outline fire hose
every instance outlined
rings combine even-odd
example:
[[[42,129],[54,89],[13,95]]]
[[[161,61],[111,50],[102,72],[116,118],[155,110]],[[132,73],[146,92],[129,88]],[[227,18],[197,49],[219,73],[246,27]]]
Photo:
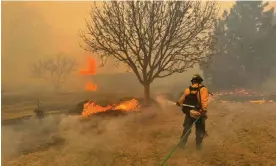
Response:
[[[167,160],[171,157],[174,152],[179,146],[190,131],[192,129],[192,125],[187,131],[183,137],[182,137],[180,141],[171,151],[165,158],[162,162],[161,165],[162,166],[166,163]],[[180,105],[183,106],[192,108],[195,108],[195,106],[184,104]],[[194,123],[195,123],[203,116],[201,116],[197,118]]]

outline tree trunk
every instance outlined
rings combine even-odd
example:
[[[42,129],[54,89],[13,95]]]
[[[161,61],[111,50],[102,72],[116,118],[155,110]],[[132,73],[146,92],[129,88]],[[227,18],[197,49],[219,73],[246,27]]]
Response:
[[[144,104],[145,106],[149,106],[150,104],[150,84],[149,83],[145,83],[144,86]]]

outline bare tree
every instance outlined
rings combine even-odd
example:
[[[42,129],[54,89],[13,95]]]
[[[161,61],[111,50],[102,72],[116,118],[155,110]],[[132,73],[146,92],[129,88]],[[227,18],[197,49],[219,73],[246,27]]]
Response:
[[[80,35],[85,44],[85,50],[98,53],[104,62],[110,57],[114,58],[119,62],[125,63],[135,74],[140,82],[144,87],[144,94],[145,104],[149,104],[150,94],[150,84],[157,78],[162,78],[176,73],[180,73],[200,62],[204,61],[208,55],[210,48],[213,44],[213,38],[210,37],[218,11],[217,3],[213,2],[189,1],[165,1],[157,2],[135,1],[121,2],[116,1],[112,2],[104,2],[99,7],[96,3],[92,7],[89,20],[86,20],[86,29],[81,31]]]
[[[43,79],[49,81],[53,86],[55,92],[58,92],[68,76],[72,73],[76,66],[76,64],[75,60],[65,56],[61,54],[57,54],[54,58],[50,58],[41,60],[31,65],[31,71],[34,77]]]

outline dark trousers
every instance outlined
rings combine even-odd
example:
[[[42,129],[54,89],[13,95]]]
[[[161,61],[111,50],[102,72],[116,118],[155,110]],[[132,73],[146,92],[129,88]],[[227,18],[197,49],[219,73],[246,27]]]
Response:
[[[197,122],[195,118],[193,118],[188,114],[186,114],[183,126],[184,127],[183,132],[181,137],[183,140],[182,144],[185,145],[187,141],[189,136],[191,133],[191,129],[194,122],[196,121],[195,126],[196,128],[195,135],[196,133],[196,147],[199,148],[201,147],[202,142],[205,132],[205,118],[203,117],[201,117]],[[184,139],[183,137],[185,135]]]

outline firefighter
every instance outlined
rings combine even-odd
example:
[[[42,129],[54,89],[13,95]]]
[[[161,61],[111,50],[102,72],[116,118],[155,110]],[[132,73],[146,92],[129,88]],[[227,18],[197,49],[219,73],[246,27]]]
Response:
[[[183,126],[184,127],[183,132],[181,136],[182,143],[182,147],[185,147],[186,143],[191,132],[191,128],[194,122],[196,121],[195,125],[196,127],[196,147],[199,151],[201,148],[202,141],[204,136],[207,136],[207,133],[205,129],[205,119],[207,119],[207,117],[206,112],[207,114],[208,94],[209,96],[208,89],[203,85],[202,84],[203,80],[201,76],[199,75],[194,75],[191,80],[192,85],[189,88],[185,89],[184,93],[182,95],[176,103],[176,105],[180,106],[181,104],[185,104],[194,106],[196,108],[186,107],[182,107],[182,110],[185,115],[185,118]],[[185,138],[182,137],[186,134]]]

